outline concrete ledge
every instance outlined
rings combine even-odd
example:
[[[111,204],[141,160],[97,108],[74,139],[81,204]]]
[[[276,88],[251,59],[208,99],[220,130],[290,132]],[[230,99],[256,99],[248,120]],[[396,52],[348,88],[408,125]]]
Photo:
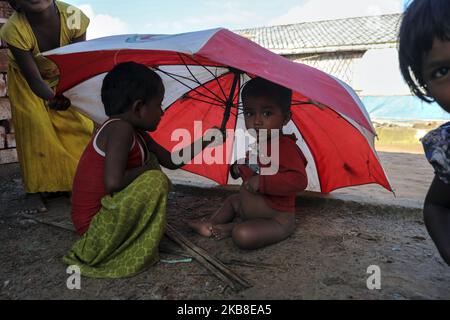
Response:
[[[305,191],[298,195],[297,202],[300,206],[305,201],[312,202],[317,204],[342,205],[346,205],[356,208],[366,208],[370,210],[376,210],[380,213],[391,214],[397,214],[417,216],[422,216],[423,202],[412,199],[398,198],[392,200],[390,199],[385,199],[367,198],[355,195],[327,194],[323,194]]]
[[[359,208],[364,207],[373,210],[373,209],[390,214],[404,214],[416,216],[422,216],[423,202],[411,199],[405,199],[397,198],[393,200],[387,199],[369,199],[354,195],[326,194],[306,191],[300,193],[297,198],[296,202],[298,206],[307,204],[316,205],[348,205]],[[209,184],[185,181],[187,180],[173,180],[174,191],[182,192],[194,195],[209,196],[221,196],[233,194],[239,191],[239,185],[221,186],[213,186]]]

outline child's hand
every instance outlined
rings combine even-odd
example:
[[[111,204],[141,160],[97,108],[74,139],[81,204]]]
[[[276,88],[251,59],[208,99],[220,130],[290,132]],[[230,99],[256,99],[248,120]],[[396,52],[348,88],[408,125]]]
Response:
[[[233,179],[237,179],[242,178],[240,168],[241,170],[242,166],[246,166],[242,164],[238,164],[241,162],[237,162],[233,164],[232,164],[230,169],[230,173]]]
[[[238,179],[240,177],[239,166],[239,165],[235,163],[231,167],[231,174],[234,179]]]
[[[256,194],[258,194],[259,184],[259,176],[257,175],[252,177],[243,184],[244,188],[251,193]]]
[[[54,110],[60,111],[64,111],[68,109],[71,105],[71,101],[66,97],[62,95],[57,95],[46,102],[48,103],[46,103],[48,107]]]
[[[241,176],[240,168],[245,165],[246,162],[246,158],[241,158],[233,163],[230,168],[230,173],[233,179],[239,179]]]

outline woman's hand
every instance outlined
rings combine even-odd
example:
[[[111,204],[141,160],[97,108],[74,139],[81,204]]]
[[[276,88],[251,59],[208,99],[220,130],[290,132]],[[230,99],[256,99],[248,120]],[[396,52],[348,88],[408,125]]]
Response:
[[[33,54],[29,51],[27,51],[20,49],[8,44],[9,49],[13,55],[22,73],[33,93],[42,99],[46,102],[54,97],[54,93],[48,85],[42,78],[40,71],[35,62]]]
[[[66,97],[62,95],[57,95],[47,101],[47,106],[51,109],[59,111],[64,111],[68,109],[71,105],[71,100]]]

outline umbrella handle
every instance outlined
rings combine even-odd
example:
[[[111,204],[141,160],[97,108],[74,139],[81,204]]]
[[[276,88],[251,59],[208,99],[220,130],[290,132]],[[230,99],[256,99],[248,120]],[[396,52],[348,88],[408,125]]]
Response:
[[[226,130],[226,126],[231,114],[231,109],[233,106],[233,100],[235,91],[240,79],[241,71],[234,69],[230,69],[231,72],[233,72],[234,76],[232,85],[229,97],[228,97],[225,108],[224,117],[221,126],[220,130],[223,132]]]

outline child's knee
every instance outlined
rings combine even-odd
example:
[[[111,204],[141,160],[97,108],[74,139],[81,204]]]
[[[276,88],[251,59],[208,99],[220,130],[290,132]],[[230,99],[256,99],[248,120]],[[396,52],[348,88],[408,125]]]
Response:
[[[233,241],[237,247],[238,246],[241,249],[250,250],[255,248],[255,241],[254,236],[250,229],[246,227],[241,226],[237,225],[233,230],[232,233],[232,237]]]

